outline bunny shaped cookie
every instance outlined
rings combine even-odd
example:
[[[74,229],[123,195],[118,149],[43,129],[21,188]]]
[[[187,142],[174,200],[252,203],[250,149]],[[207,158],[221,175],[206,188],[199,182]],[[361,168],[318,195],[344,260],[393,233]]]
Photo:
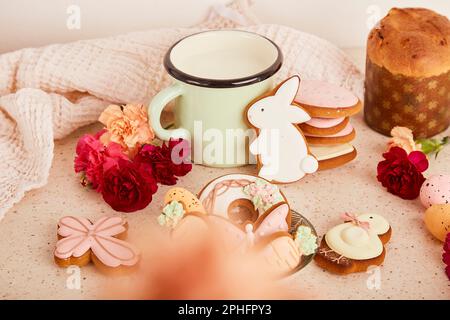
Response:
[[[251,126],[257,130],[257,137],[250,146],[250,152],[257,156],[259,169],[259,176],[275,183],[287,183],[294,182],[300,179],[307,173],[314,173],[318,168],[318,161],[310,154],[303,134],[296,124],[302,123],[310,120],[312,118],[299,106],[294,104],[293,101],[297,93],[300,83],[300,78],[297,76],[293,76],[279,85],[273,92],[251,103],[247,109],[247,119]]]

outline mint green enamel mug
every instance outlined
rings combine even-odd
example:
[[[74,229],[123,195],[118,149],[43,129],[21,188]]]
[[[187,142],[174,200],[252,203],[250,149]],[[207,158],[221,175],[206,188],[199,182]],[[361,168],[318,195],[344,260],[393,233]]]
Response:
[[[244,113],[247,104],[257,97],[273,88],[273,76],[281,67],[283,58],[279,47],[269,39],[254,33],[235,30],[215,30],[194,34],[184,38],[173,45],[165,55],[164,66],[173,80],[173,84],[160,92],[154,97],[149,106],[150,123],[158,137],[163,140],[180,137],[191,141],[193,163],[216,167],[233,167],[248,164],[251,160],[247,153],[249,140],[254,133],[245,122]],[[173,99],[175,103],[174,113],[175,123],[173,129],[166,129],[161,126],[160,119],[162,110]]]

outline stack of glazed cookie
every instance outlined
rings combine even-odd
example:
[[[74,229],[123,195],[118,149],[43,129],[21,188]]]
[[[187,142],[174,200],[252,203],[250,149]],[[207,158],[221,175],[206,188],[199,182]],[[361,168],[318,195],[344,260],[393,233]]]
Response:
[[[303,132],[308,143],[310,151],[316,158],[319,163],[319,170],[331,169],[345,164],[351,161],[355,158],[357,153],[355,147],[349,143],[354,139],[356,134],[354,129],[350,122],[350,118],[361,110],[362,104],[358,98],[351,92],[341,87],[324,82],[309,80],[302,80],[296,97],[294,101],[308,112],[312,119],[304,123],[298,125]]]

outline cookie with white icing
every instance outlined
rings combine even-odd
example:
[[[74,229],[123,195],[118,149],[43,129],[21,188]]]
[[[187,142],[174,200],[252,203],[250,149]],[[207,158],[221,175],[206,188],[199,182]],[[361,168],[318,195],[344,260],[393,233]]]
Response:
[[[331,169],[342,166],[350,162],[355,159],[357,155],[357,151],[355,147],[347,143],[343,144],[326,146],[328,145],[309,145],[311,153],[315,156],[319,163],[319,171]]]
[[[390,239],[392,232],[390,225],[382,216],[374,214],[364,214],[356,216],[349,214],[345,214],[344,218],[346,222],[338,225],[329,230],[323,238],[317,253],[314,259],[319,266],[333,273],[342,274],[346,274],[366,271],[369,266],[376,265],[380,265],[384,262],[386,251],[384,246]]]
[[[311,154],[302,131],[296,124],[303,123],[312,119],[310,115],[300,106],[293,102],[300,84],[300,77],[293,76],[280,84],[272,91],[253,101],[248,105],[245,114],[249,126],[255,129],[257,136],[250,146],[250,153],[256,156],[258,165],[258,176],[263,178],[273,183],[291,183],[299,180],[307,174],[314,173],[318,168],[318,162]]]
[[[362,103],[354,94],[345,88],[321,81],[311,80],[303,80],[301,83],[300,88],[295,98],[295,102],[304,108],[312,118],[336,118],[347,117],[357,114],[362,108]]]

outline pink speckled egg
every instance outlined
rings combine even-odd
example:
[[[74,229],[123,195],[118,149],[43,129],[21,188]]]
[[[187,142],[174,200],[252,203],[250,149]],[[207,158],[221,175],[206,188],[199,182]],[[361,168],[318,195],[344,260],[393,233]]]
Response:
[[[433,205],[438,204],[450,204],[450,175],[440,174],[442,175],[434,175],[427,179],[423,184],[420,191],[420,199],[423,205],[427,208]]]

